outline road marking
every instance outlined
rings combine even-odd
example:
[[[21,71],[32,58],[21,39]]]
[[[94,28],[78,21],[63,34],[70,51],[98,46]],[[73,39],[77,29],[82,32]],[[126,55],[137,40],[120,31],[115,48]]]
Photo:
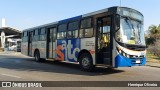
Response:
[[[11,77],[17,78],[21,78],[22,77],[12,75],[6,74],[2,74],[0,75]]]

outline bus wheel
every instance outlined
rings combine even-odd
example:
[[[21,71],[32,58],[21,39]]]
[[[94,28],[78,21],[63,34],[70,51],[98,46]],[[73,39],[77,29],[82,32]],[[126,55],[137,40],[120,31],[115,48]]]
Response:
[[[39,51],[36,51],[34,57],[35,55],[35,60],[36,62],[40,62],[41,61]]]
[[[85,53],[81,55],[79,59],[79,63],[82,70],[87,71],[92,71],[94,68],[93,61],[90,55],[91,54]]]

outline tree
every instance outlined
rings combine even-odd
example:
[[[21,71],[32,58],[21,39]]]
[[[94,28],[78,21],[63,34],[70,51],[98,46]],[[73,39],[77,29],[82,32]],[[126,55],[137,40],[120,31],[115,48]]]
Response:
[[[160,41],[160,24],[159,26],[153,25],[150,26],[148,32],[149,30],[149,35],[147,36],[150,36],[146,38],[146,42],[149,47],[148,46],[148,51],[150,51],[150,52],[155,54],[156,55],[160,57],[160,45],[159,47]]]
[[[150,37],[148,38],[146,38],[146,42],[147,46],[149,45],[153,45],[154,44],[156,40],[154,38]]]
[[[159,26],[153,25],[152,25],[149,27],[150,37],[152,37],[156,40],[159,39],[160,33],[160,24]]]

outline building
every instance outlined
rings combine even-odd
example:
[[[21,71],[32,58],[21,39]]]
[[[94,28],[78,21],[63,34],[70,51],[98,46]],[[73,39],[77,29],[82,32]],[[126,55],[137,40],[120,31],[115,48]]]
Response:
[[[15,41],[17,38],[18,40],[22,38],[21,37],[22,32],[18,30],[14,29],[10,27],[6,27],[5,24],[5,19],[2,19],[2,27],[0,27],[0,51],[2,51],[6,48],[12,46],[12,41]]]

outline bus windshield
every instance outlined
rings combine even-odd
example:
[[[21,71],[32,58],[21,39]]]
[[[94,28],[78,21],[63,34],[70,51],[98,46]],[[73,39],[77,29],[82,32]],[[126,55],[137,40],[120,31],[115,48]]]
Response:
[[[126,44],[141,45],[145,45],[145,41],[143,28],[143,24],[140,22],[133,20],[131,20],[131,19],[127,17],[128,18],[123,18],[120,20],[121,24],[121,27],[119,31],[117,32],[119,32],[117,36],[119,38],[118,41],[119,41]]]

